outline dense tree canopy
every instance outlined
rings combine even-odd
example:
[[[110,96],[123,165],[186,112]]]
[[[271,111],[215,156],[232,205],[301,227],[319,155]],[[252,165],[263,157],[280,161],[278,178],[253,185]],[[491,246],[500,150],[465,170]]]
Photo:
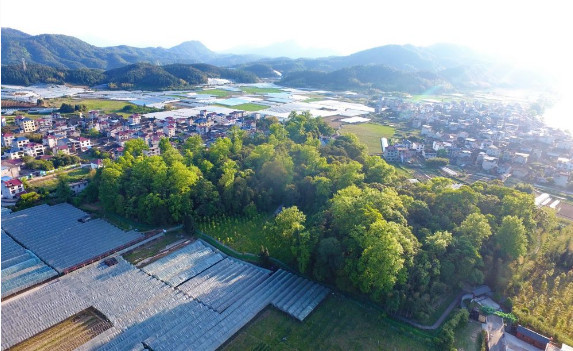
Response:
[[[292,115],[283,125],[274,119],[264,119],[258,122],[258,132],[250,136],[236,127],[207,147],[200,136],[193,136],[179,144],[172,144],[167,138],[160,141],[161,156],[144,157],[142,153],[145,145],[138,141],[126,142],[125,154],[116,161],[107,161],[94,180],[102,206],[106,210],[151,224],[192,223],[219,216],[240,216],[254,213],[277,214],[270,217],[262,252],[274,253],[272,247],[283,246],[291,255],[299,270],[347,291],[367,295],[379,302],[390,312],[425,320],[434,313],[443,296],[459,288],[485,283],[502,290],[507,284],[508,268],[518,257],[526,255],[537,233],[555,227],[551,215],[534,207],[533,194],[497,183],[476,182],[470,186],[453,184],[452,180],[440,177],[412,185],[397,174],[395,169],[378,156],[370,156],[354,135],[334,136],[331,128],[321,120],[304,113]],[[561,260],[566,264],[573,261],[571,255]]]

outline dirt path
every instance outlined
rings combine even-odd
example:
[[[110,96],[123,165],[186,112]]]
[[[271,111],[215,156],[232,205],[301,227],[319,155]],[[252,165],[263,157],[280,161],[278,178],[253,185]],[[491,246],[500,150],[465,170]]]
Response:
[[[461,300],[461,298],[466,292],[461,292],[456,296],[435,323],[429,326],[427,325],[423,325],[410,319],[398,316],[394,316],[394,318],[407,323],[420,329],[425,330],[434,330],[440,327],[443,322],[449,315],[454,308],[458,305]]]

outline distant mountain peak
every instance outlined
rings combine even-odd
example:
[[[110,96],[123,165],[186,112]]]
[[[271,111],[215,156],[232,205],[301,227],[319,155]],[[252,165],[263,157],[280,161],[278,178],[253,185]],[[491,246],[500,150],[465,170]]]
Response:
[[[6,35],[4,34],[14,37],[24,38],[31,37],[31,35],[15,29],[7,27],[3,27],[1,28],[2,36]]]
[[[24,57],[29,64],[36,63],[53,67],[73,69],[86,68],[93,68],[107,70],[139,62],[150,62],[162,64],[183,63],[187,64],[203,62],[223,66],[243,63],[254,60],[252,56],[243,56],[218,54],[212,51],[199,41],[187,41],[168,49],[159,47],[141,48],[124,45],[108,47],[100,47],[94,46],[72,36],[53,34],[44,34],[33,36],[11,28],[2,28],[2,64],[19,64]]]

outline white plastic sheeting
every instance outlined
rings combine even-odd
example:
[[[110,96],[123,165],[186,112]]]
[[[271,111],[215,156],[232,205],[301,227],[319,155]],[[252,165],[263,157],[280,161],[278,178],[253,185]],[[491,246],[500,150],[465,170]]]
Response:
[[[141,233],[133,232],[125,232],[101,219],[94,219],[84,223],[79,222],[78,219],[85,217],[86,213],[68,204],[60,204],[55,206],[41,205],[2,216],[2,228],[13,237],[49,265],[61,272],[67,268],[71,267],[142,237]]]

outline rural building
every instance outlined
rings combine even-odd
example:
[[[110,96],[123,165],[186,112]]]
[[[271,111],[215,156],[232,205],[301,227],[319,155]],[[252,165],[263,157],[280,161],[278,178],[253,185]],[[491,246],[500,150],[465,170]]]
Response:
[[[23,150],[24,146],[28,144],[30,141],[28,138],[24,137],[16,137],[12,142],[12,147],[15,148],[22,150]]]
[[[36,131],[37,128],[35,123],[33,119],[28,118],[24,118],[16,121],[22,131],[25,133],[30,133]]]
[[[16,165],[6,161],[2,161],[1,172],[1,176],[3,177],[7,176],[11,178],[17,178],[20,176],[20,172],[21,168],[19,165]]]
[[[22,193],[24,192],[24,186],[22,182],[18,179],[10,179],[12,180],[2,181],[2,186],[1,190],[2,196],[3,198],[12,199],[16,198],[17,197]]]
[[[8,133],[2,135],[2,147],[9,147],[11,146],[13,141],[15,138],[16,137],[12,134]]]
[[[514,162],[521,164],[526,164],[528,161],[530,155],[526,153],[515,153],[514,158]]]
[[[16,148],[12,148],[12,149],[5,151],[5,155],[11,160],[14,160],[22,158],[25,154],[24,151],[20,150]]]
[[[520,325],[521,326],[517,326],[516,333],[516,337],[522,340],[543,350],[545,350],[547,345],[550,341],[550,339],[529,329],[524,327]]]
[[[498,163],[498,158],[489,156],[485,156],[483,157],[482,168],[487,171],[494,169],[498,166],[497,161]]]
[[[76,195],[78,194],[86,188],[88,184],[88,181],[86,180],[82,180],[82,181],[70,183],[68,184],[70,188],[74,193]]]

